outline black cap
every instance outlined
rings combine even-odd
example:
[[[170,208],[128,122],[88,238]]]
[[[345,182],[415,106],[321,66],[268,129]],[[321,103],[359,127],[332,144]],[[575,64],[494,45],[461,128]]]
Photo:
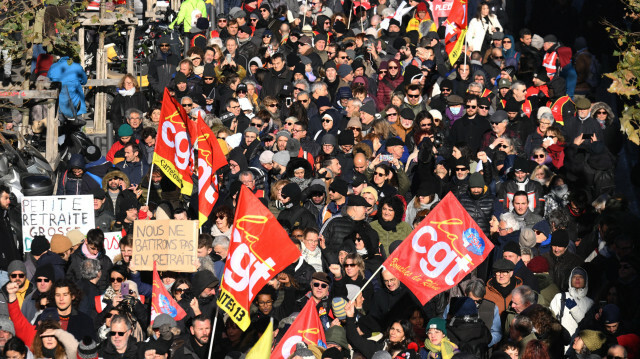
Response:
[[[569,236],[567,231],[563,229],[559,229],[554,232],[552,232],[551,237],[551,246],[563,247],[566,248],[569,244]]]
[[[400,117],[407,119],[413,120],[415,119],[415,115],[413,111],[411,109],[407,108],[403,108],[400,112]]]
[[[209,64],[205,64],[204,67],[202,76],[205,77],[215,77],[215,65],[211,63],[207,63]]]
[[[246,25],[243,25],[239,27],[239,31],[241,31],[250,35],[252,34],[252,31],[250,26]]]
[[[347,205],[350,206],[358,206],[371,207],[371,205],[362,197],[358,195],[349,195],[347,198]]]
[[[400,139],[396,137],[392,137],[386,141],[386,147],[399,146],[404,146],[404,142]]]
[[[101,200],[106,198],[106,194],[104,190],[100,188],[95,188],[92,190],[92,194],[95,200],[96,199]]]
[[[436,188],[434,183],[430,181],[425,182],[421,183],[417,191],[416,192],[416,196],[430,196],[436,193]]]
[[[342,146],[347,145],[355,145],[355,141],[353,131],[342,131],[338,136],[338,145]]]
[[[513,271],[515,267],[514,263],[510,261],[503,258],[501,258],[496,260],[493,264],[493,270],[494,272],[503,271]]]
[[[36,235],[35,237],[34,235],[31,245],[31,251],[32,255],[36,255],[38,256],[50,249],[50,244],[46,237],[41,235]]]
[[[527,160],[521,157],[516,157],[515,161],[514,159],[513,170],[514,172],[521,171],[526,173],[530,172],[529,168],[529,164]]]
[[[518,243],[514,241],[510,241],[506,243],[503,248],[503,252],[510,252],[514,253],[519,256],[521,256],[521,251],[519,243]]]
[[[352,184],[351,182],[352,187],[357,187],[367,182],[366,176],[364,174],[357,172],[353,175]]]
[[[348,192],[348,183],[340,178],[336,178],[330,185],[328,190],[333,191],[342,195],[343,196],[347,196]]]
[[[177,72],[176,73],[174,79],[175,84],[181,83],[185,83],[187,82],[187,78],[185,74],[179,71]]]

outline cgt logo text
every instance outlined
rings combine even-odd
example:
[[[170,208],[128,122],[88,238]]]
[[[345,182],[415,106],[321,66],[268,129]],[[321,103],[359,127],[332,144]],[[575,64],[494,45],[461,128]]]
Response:
[[[438,241],[438,231],[433,227],[429,226],[425,226],[415,233],[411,241],[412,249],[417,253],[426,255],[420,259],[419,264],[420,269],[427,277],[435,279],[446,272],[445,283],[450,286],[455,285],[455,278],[460,271],[468,272],[472,263],[471,257],[467,254],[462,255],[453,245],[455,241],[459,237],[451,235],[447,236],[449,240]],[[464,231],[462,240],[465,247],[469,252],[478,255],[482,255],[485,246],[484,241],[475,229],[470,228]],[[425,243],[423,237],[426,237],[434,243],[430,246]]]

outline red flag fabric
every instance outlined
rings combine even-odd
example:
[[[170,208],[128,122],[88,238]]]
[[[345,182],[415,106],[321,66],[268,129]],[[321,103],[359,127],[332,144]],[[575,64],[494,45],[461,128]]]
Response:
[[[181,193],[188,195],[192,195],[193,183],[191,176],[193,172],[193,148],[189,133],[194,133],[195,130],[191,131],[194,125],[189,119],[185,111],[179,103],[169,94],[168,89],[165,89],[161,110],[160,121],[158,127],[158,134],[153,159],[153,163],[161,169],[165,175],[181,189]]]
[[[326,342],[324,330],[316,308],[316,303],[313,298],[309,298],[307,303],[296,318],[271,354],[270,359],[288,359],[295,349],[296,343],[301,342],[317,345],[321,347],[326,347]]]
[[[301,253],[291,241],[286,232],[272,214],[248,188],[243,185],[240,190],[228,254],[221,285],[221,291],[217,303],[243,331],[247,329],[250,323],[249,312],[250,303],[265,284],[289,265],[300,258]]]
[[[451,10],[444,24],[446,29],[444,42],[445,44],[445,49],[449,55],[449,59],[452,66],[457,60],[462,52],[462,48],[466,33],[468,19],[467,18],[467,0],[454,0]]]
[[[227,162],[218,142],[216,136],[200,116],[198,116],[197,129],[198,172],[199,200],[199,225],[202,226],[207,220],[219,196],[218,187],[218,179],[216,175],[216,171],[227,164]]]
[[[423,305],[439,293],[452,287],[458,283],[472,270],[484,261],[494,246],[450,191],[443,199],[384,262],[383,266],[393,274],[414,293]]]
[[[177,321],[178,321],[185,317],[186,313],[178,303],[173,298],[169,293],[164,286],[156,269],[156,263],[154,260],[153,269],[153,282],[152,295],[151,318],[152,324],[155,318],[155,317],[161,314],[168,314]]]

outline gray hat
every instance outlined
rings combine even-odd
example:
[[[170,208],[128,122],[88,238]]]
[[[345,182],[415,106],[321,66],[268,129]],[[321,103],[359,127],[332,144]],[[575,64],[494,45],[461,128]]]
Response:
[[[292,357],[296,357],[298,356],[302,358],[303,359],[316,359],[316,358],[312,351],[308,349],[308,348],[304,343],[300,342],[296,343],[295,351],[292,353]]]
[[[233,7],[229,12],[231,18],[234,19],[240,18],[242,17],[246,17],[246,12],[239,7]]]
[[[289,138],[287,139],[291,139],[291,133],[285,130],[280,130],[282,131],[277,132],[275,137],[276,141],[279,137],[283,136]]]
[[[288,151],[279,151],[273,155],[273,162],[274,162],[284,167],[286,167],[290,160],[290,155]]]
[[[259,159],[260,163],[267,164],[272,163],[274,154],[272,151],[266,150],[259,156]]]
[[[334,134],[326,134],[322,137],[321,142],[322,145],[326,144],[333,145],[335,148],[337,145],[337,140]]]
[[[17,260],[13,260],[9,265],[7,271],[8,275],[16,271],[19,271],[26,274],[27,273],[26,266],[23,261]]]
[[[256,127],[252,126],[251,126],[246,129],[245,130],[243,133],[244,134],[248,133],[246,132],[251,132],[257,134],[255,135],[259,135],[259,131]]]
[[[500,258],[494,262],[493,265],[493,270],[494,272],[505,271],[513,271],[515,266],[514,263],[508,260],[503,258]]]
[[[5,331],[10,333],[15,336],[15,329],[13,323],[8,315],[0,315],[0,329],[1,331]]]
[[[499,32],[497,31],[492,34],[492,40],[501,40],[505,37],[503,32]]]
[[[340,65],[337,72],[339,76],[339,77],[343,78],[353,72],[353,68],[350,65],[346,64],[342,64],[344,65]]]
[[[336,325],[331,327],[325,331],[325,335],[327,344],[332,343],[330,344],[335,344],[339,345],[343,349],[348,349],[348,344],[346,336],[346,330],[341,325]]]
[[[485,184],[483,177],[479,172],[474,172],[470,177],[468,183],[470,188],[478,187],[483,188],[484,188]]]
[[[390,359],[392,358],[390,353],[387,351],[383,350],[379,350],[373,354],[372,359]]]
[[[528,248],[532,248],[535,246],[536,242],[536,235],[533,229],[527,228],[523,228],[520,233],[519,239],[519,243],[521,247]]]
[[[376,113],[374,104],[372,101],[368,101],[370,102],[367,102],[360,107],[360,112],[364,112],[370,115],[375,116],[375,112]]]
[[[498,110],[492,115],[491,116],[489,121],[492,123],[500,123],[504,121],[507,121],[508,119],[507,113],[503,110]]]
[[[171,327],[177,327],[177,325],[176,321],[172,317],[165,313],[158,315],[154,320],[152,328],[155,329],[160,328],[162,325],[167,324]]]

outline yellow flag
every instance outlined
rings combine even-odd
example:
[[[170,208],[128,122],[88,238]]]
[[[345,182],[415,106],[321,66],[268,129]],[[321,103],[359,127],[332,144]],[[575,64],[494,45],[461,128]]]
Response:
[[[269,359],[271,354],[271,350],[273,338],[273,318],[270,322],[263,334],[250,351],[246,354],[246,359]]]
[[[457,40],[454,47],[450,53],[449,54],[449,58],[451,65],[454,65],[455,63],[458,59],[463,53],[463,46],[465,42],[465,40],[467,29],[463,29],[458,36]]]

